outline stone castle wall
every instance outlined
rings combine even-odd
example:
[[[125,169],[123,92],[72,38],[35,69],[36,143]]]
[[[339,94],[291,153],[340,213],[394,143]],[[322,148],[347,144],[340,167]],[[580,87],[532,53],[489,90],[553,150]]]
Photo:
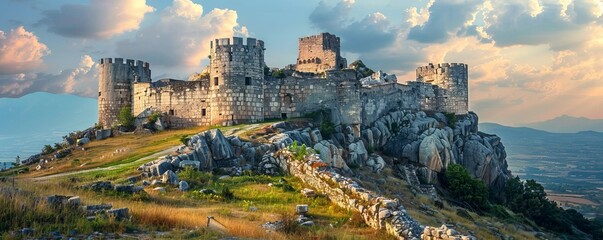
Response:
[[[251,123],[263,121],[264,115],[264,42],[253,38],[247,38],[247,43],[244,44],[243,39],[236,37],[232,39],[227,38],[221,39],[217,39],[211,42],[210,62],[209,97],[212,101],[210,102],[211,114],[211,124],[221,124],[228,125],[244,123]]]
[[[253,38],[228,38],[216,39],[210,43],[210,65],[207,69],[209,76],[198,81],[186,81],[167,79],[151,83],[149,64],[141,61],[117,59],[101,59],[99,66],[99,123],[106,127],[115,126],[118,113],[122,107],[132,105],[133,114],[141,120],[155,112],[162,112],[169,127],[179,128],[204,125],[228,125],[259,122],[267,119],[300,117],[319,110],[331,110],[333,123],[351,126],[356,136],[360,134],[360,126],[368,126],[380,117],[396,109],[450,112],[466,115],[468,106],[467,65],[454,63],[433,65],[417,68],[417,81],[410,81],[405,84],[399,84],[395,81],[372,82],[365,84],[353,69],[343,69],[345,61],[339,54],[339,38],[326,32],[319,35],[301,38],[299,53],[300,59],[312,58],[314,62],[302,61],[297,66],[299,71],[283,78],[275,78],[264,74],[264,42]],[[310,66],[305,73],[303,67]]]
[[[209,94],[209,90],[207,86],[207,81],[184,81],[169,79],[165,79],[152,83],[135,83],[133,86],[133,100],[134,98],[133,112],[134,116],[145,117],[154,112],[165,113],[165,120],[168,125],[175,128],[181,128],[193,126],[199,126],[210,125],[211,121],[210,114],[211,111],[208,99]]]
[[[300,38],[299,43],[297,65],[297,70],[301,72],[305,72],[320,73],[332,69],[342,69],[347,67],[347,60],[340,56],[340,38],[334,35],[327,33],[322,33],[322,34]]]
[[[136,61],[128,59],[124,62],[123,58],[105,58],[100,60],[98,68],[99,72],[99,83],[98,110],[99,118],[98,123],[103,126],[108,127],[117,125],[117,117],[120,111],[123,107],[132,105],[132,83],[137,82],[151,82],[151,71],[148,63],[141,61]]]
[[[417,81],[422,82],[429,83],[435,86],[435,111],[448,112],[458,114],[468,114],[468,65],[461,63],[442,63],[436,65],[430,64],[427,66],[419,67],[416,71]]]

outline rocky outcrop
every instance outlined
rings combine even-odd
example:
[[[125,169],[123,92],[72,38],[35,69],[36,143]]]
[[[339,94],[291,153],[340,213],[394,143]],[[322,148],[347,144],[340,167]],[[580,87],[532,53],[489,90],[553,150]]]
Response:
[[[501,142],[499,137],[478,132],[478,116],[472,112],[460,118],[456,123],[448,123],[448,119],[442,114],[434,114],[433,118],[422,112],[413,113],[405,111],[395,111],[377,120],[371,128],[364,129],[362,133],[363,141],[370,147],[382,147],[384,153],[390,156],[398,158],[405,162],[418,165],[417,174],[424,183],[437,184],[437,175],[444,173],[449,164],[457,163],[462,165],[475,177],[487,184],[493,193],[500,193],[511,173],[507,170],[506,155],[504,147]]]

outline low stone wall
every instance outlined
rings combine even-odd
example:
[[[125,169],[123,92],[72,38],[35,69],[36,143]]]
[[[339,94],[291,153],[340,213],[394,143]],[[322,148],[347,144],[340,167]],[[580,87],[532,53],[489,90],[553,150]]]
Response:
[[[320,192],[324,193],[332,202],[345,209],[358,212],[360,213],[366,224],[375,229],[381,229],[400,239],[475,239],[474,237],[458,235],[454,230],[450,231],[444,230],[444,234],[440,234],[440,229],[435,230],[433,235],[431,233],[434,227],[425,227],[408,215],[406,209],[400,203],[398,199],[392,199],[381,196],[374,192],[362,187],[356,182],[349,178],[336,173],[315,154],[307,155],[304,161],[298,161],[294,160],[292,153],[286,149],[282,149],[274,153],[269,154],[264,158],[270,158],[272,162],[290,173],[290,174],[299,178],[306,184]],[[430,233],[425,235],[426,228]],[[451,235],[445,235],[449,233],[455,233]]]

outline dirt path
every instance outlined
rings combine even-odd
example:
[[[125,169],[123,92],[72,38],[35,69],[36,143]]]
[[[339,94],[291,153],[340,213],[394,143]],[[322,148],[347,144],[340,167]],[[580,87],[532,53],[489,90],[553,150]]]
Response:
[[[56,178],[74,175],[84,173],[96,171],[101,171],[114,170],[119,168],[124,165],[129,164],[157,159],[158,157],[166,155],[173,152],[177,150],[181,146],[176,146],[171,148],[149,155],[151,156],[144,157],[133,162],[120,164],[118,165],[106,167],[101,167],[95,168],[76,171],[57,174],[50,175],[41,177],[29,178],[29,180],[35,181],[43,181]]]

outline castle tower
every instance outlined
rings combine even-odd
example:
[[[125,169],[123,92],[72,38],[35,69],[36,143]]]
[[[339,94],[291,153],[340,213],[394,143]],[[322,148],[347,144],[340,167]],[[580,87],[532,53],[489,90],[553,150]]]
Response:
[[[263,121],[264,117],[264,94],[263,90],[264,82],[264,42],[253,38],[247,38],[246,45],[241,38],[235,37],[231,39],[227,38],[217,39],[210,44],[210,90],[211,100],[210,105],[211,123],[215,124],[230,125],[244,123],[250,123]]]
[[[321,73],[334,68],[335,70],[342,69],[347,67],[347,60],[340,55],[340,38],[329,33],[322,33],[317,35],[299,38],[299,46],[298,51],[297,66],[296,70],[302,72]]]
[[[122,107],[128,106],[132,106],[132,83],[137,82],[151,82],[151,71],[147,62],[137,61],[127,59],[125,63],[123,58],[102,58],[98,66],[99,74],[99,81],[98,112],[99,118],[98,123],[105,127],[114,127],[117,123],[117,117]]]
[[[468,68],[467,64],[459,63],[443,63],[435,65],[429,64],[430,65],[417,68],[416,71],[417,81],[422,82],[430,83],[434,85],[436,111],[446,112],[458,114],[468,114]]]

